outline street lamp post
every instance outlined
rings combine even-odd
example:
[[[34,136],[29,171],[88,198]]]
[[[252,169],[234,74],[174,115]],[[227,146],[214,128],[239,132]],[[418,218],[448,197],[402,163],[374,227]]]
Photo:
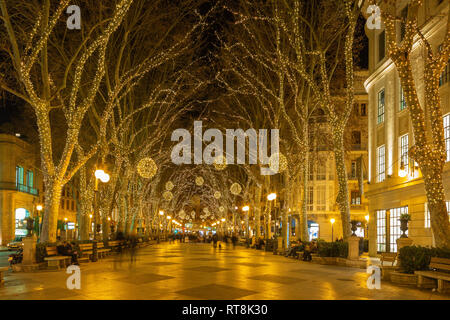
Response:
[[[270,239],[271,225],[271,220],[272,202],[277,199],[277,194],[275,193],[271,193],[267,196],[267,200],[269,201],[269,208],[268,219],[268,223],[266,235],[266,239]]]
[[[98,180],[99,180],[103,183],[107,183],[110,179],[110,178],[109,174],[105,173],[104,170],[98,169],[95,172],[95,178],[94,199],[94,229],[93,250],[93,254],[92,261],[95,262],[98,260],[97,245],[98,236],[97,235],[98,228],[97,224],[98,222],[97,220],[99,216],[98,199]]]
[[[37,236],[40,237],[40,221],[41,211],[43,210],[43,206],[39,204],[36,207],[37,212],[38,210],[37,223]]]
[[[331,218],[330,221],[332,229],[331,241],[333,242],[333,226],[335,222],[335,219],[333,218]]]
[[[242,208],[242,211],[246,212],[246,238],[247,248],[249,245],[249,209],[250,209],[248,205],[247,205]]]

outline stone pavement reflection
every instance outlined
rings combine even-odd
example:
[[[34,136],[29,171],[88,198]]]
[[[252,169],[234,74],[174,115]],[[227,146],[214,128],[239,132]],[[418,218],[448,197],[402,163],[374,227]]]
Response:
[[[81,264],[81,290],[70,290],[66,288],[67,275],[64,270],[32,273],[6,273],[5,286],[0,289],[0,299],[129,299],[133,300],[148,299],[253,299],[272,300],[285,299],[289,300],[306,299],[386,299],[390,300],[407,299],[450,299],[450,295],[443,295],[427,290],[394,286],[387,282],[382,282],[380,290],[369,290],[366,286],[367,275],[365,270],[315,264],[276,256],[271,253],[247,249],[239,246],[234,249],[229,245],[216,250],[209,244],[185,243],[168,244],[164,243],[139,249],[135,262],[131,264],[129,255],[113,255],[98,262]]]

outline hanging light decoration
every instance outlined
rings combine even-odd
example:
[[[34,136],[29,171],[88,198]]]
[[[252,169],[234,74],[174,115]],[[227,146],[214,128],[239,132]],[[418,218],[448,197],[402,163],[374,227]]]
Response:
[[[214,159],[214,163],[213,164],[216,170],[220,171],[224,170],[227,166],[226,158],[222,155],[223,156],[219,156]]]
[[[221,196],[221,192],[217,191],[214,193],[214,198],[216,199],[220,199],[222,195]]]
[[[156,173],[157,171],[157,166],[153,159],[149,157],[147,157],[142,159],[138,162],[137,169],[138,174],[143,178],[148,179],[152,178]]]
[[[281,153],[277,153],[272,155],[271,156],[269,159],[269,166],[272,171],[277,172],[281,172],[285,171],[288,167],[288,162],[286,157]],[[278,171],[277,168],[277,166],[278,167]]]
[[[203,177],[199,176],[197,177],[196,177],[195,181],[196,185],[201,186],[204,184],[204,180]]]
[[[206,208],[203,208],[203,212],[206,214],[209,214],[209,210],[208,207],[204,207]]]
[[[219,209],[219,211],[223,213],[225,210],[226,209],[222,206],[220,206]]]
[[[171,191],[174,187],[174,184],[170,181],[168,181],[165,185],[165,187],[167,191]]]
[[[242,189],[242,188],[239,183],[233,183],[230,188],[230,192],[234,195],[236,195],[240,194],[240,193]]]
[[[173,196],[173,194],[169,191],[165,191],[163,194],[163,198],[168,201],[172,200]]]

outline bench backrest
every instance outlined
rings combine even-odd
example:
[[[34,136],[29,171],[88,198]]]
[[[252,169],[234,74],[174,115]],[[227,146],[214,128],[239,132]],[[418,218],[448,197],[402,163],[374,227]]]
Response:
[[[431,260],[429,267],[433,269],[437,269],[441,270],[450,271],[450,259],[432,257]]]
[[[55,246],[51,247],[46,247],[46,250],[47,256],[53,256],[58,255],[57,247]]]
[[[108,246],[113,247],[118,246],[123,242],[119,240],[115,240],[117,241],[110,241],[108,242]]]
[[[93,249],[93,244],[91,243],[87,244],[79,244],[79,247],[82,251],[91,250]]]
[[[383,262],[392,262],[392,266],[393,265],[397,258],[397,253],[382,253],[381,256],[381,263],[383,266]]]
[[[97,248],[100,249],[104,248],[104,243],[102,242],[98,242],[97,244]]]

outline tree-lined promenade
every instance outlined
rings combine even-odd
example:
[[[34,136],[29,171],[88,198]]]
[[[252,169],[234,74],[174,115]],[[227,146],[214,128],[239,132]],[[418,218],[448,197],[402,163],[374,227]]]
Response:
[[[337,184],[335,204],[339,212],[339,233],[346,242],[352,234],[351,226],[347,130],[352,121],[362,37],[357,28],[365,24],[362,15],[371,1],[335,0],[283,1],[256,1],[237,0],[212,4],[199,0],[188,0],[179,2],[134,0],[86,1],[81,8],[80,29],[67,29],[69,0],[0,0],[0,89],[3,94],[32,111],[39,145],[40,165],[44,188],[43,219],[38,231],[40,243],[54,243],[57,238],[63,188],[69,185],[78,191],[77,240],[88,240],[101,234],[105,242],[119,232],[157,237],[167,230],[201,229],[210,228],[223,233],[270,239],[274,233],[285,240],[280,244],[286,249],[291,235],[289,214],[295,211],[299,217],[298,238],[310,240],[308,228],[312,166],[317,165],[320,148],[331,150]],[[432,231],[437,247],[450,247],[450,227],[446,205],[443,172],[447,156],[438,81],[447,64],[450,52],[450,22],[446,18],[447,32],[438,53],[418,28],[419,11],[425,1],[413,0],[404,16],[399,16],[396,1],[377,1],[386,35],[387,53],[398,71],[414,133],[414,146],[410,149],[421,172],[427,197]],[[413,77],[410,55],[417,40],[423,46],[426,60],[421,76],[426,96],[421,101],[417,92],[421,84]],[[247,147],[242,146],[243,139],[222,139],[223,154],[216,154],[219,133],[239,129],[267,130],[266,139],[248,137]],[[211,161],[196,162],[195,149],[209,151]],[[193,142],[184,148],[173,149],[188,132]],[[269,141],[279,131],[279,151]],[[402,23],[402,42],[398,43],[397,21]],[[358,177],[362,193],[363,171],[359,162]],[[197,121],[202,121],[203,129],[191,131]],[[186,152],[192,149],[193,161],[185,161]],[[271,169],[277,174],[261,175],[263,169]],[[237,143],[231,156],[225,147]],[[241,156],[245,161],[226,163]]]

